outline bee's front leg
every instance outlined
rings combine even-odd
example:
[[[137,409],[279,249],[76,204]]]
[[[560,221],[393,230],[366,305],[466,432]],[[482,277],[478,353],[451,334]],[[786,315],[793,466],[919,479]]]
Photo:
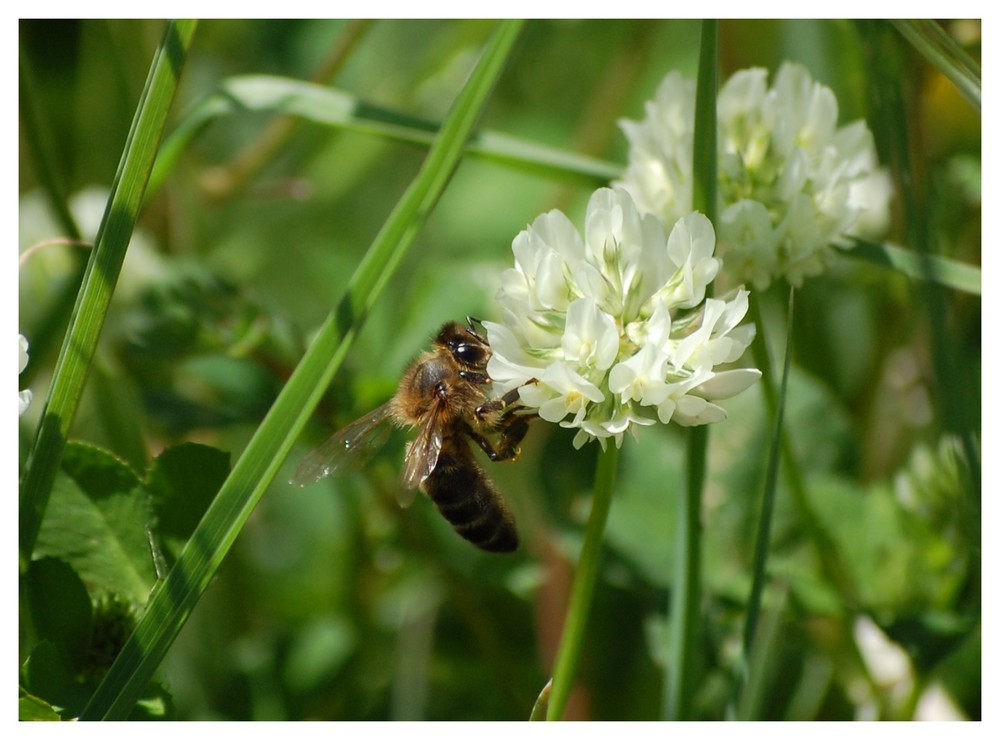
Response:
[[[509,391],[502,396],[498,398],[490,400],[477,407],[475,411],[477,417],[480,421],[484,421],[491,414],[502,413],[512,406],[520,402],[519,392],[524,386],[537,383],[538,379],[532,379]]]
[[[492,380],[487,373],[467,370],[460,370],[458,373],[461,378],[475,385],[488,385],[492,383]]]

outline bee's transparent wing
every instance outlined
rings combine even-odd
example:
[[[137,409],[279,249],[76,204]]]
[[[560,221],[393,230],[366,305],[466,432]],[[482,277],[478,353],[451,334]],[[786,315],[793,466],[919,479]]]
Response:
[[[382,405],[341,429],[321,445],[306,454],[293,473],[291,483],[301,487],[329,476],[357,471],[366,464],[385,443],[390,433],[393,408],[391,402]]]
[[[407,448],[397,496],[398,503],[405,508],[412,503],[421,484],[435,469],[443,443],[443,425],[441,419],[440,408],[429,414],[426,421],[421,425],[418,435]]]

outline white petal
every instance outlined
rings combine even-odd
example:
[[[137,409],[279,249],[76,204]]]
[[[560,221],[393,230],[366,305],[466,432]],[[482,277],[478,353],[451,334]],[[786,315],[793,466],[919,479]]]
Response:
[[[612,393],[618,394],[623,405],[635,401],[647,406],[659,404],[669,392],[669,386],[663,381],[664,371],[663,367],[668,356],[654,344],[647,344],[631,357],[613,367],[608,377],[608,386]]]
[[[582,366],[592,367],[598,370],[607,370],[617,357],[619,345],[619,340],[615,321],[609,316],[598,308],[594,299],[589,297],[574,301],[569,307],[566,313],[566,323],[562,341],[563,353],[567,360],[571,360]]]
[[[498,392],[504,393],[538,376],[544,368],[544,363],[526,354],[512,332],[505,326],[491,322],[484,322],[493,353],[487,365],[487,372],[493,380]]]
[[[19,364],[18,373],[20,374],[25,368],[28,362],[28,342],[23,335],[19,334]]]
[[[767,70],[760,68],[750,68],[735,72],[723,85],[719,91],[717,107],[720,121],[727,121],[738,116],[744,116],[758,112],[763,103],[767,90]]]
[[[668,241],[667,249],[675,265],[681,265],[687,262],[698,262],[713,255],[715,249],[716,237],[714,228],[710,220],[703,214],[699,212],[695,212],[679,220],[671,231]]]
[[[727,415],[724,409],[697,396],[686,395],[677,399],[677,407],[673,416],[674,421],[683,426],[694,426],[723,421]]]
[[[698,386],[694,391],[704,398],[715,400],[729,398],[741,392],[758,381],[762,374],[759,370],[750,368],[739,368],[715,373],[712,378]]]

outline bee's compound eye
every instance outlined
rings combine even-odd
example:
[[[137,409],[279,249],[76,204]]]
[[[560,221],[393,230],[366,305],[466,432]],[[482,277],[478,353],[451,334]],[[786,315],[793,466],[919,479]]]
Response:
[[[482,347],[464,342],[454,346],[453,353],[457,360],[465,364],[474,365],[483,363],[486,359],[486,355]]]

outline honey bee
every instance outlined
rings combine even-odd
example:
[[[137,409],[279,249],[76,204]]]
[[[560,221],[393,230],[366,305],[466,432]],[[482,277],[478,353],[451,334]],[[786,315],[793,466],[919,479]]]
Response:
[[[400,479],[399,503],[405,507],[412,503],[417,489],[423,490],[460,536],[483,550],[494,552],[513,552],[519,544],[514,518],[502,496],[473,455],[468,440],[474,441],[493,462],[515,459],[533,414],[517,413],[518,388],[494,399],[486,393],[492,381],[485,370],[492,353],[478,320],[467,317],[468,327],[455,322],[445,323],[432,343],[432,350],[421,353],[407,368],[392,399],[346,426],[304,457],[293,474],[291,483],[302,486],[329,476],[354,471],[369,461],[386,440],[393,425],[417,427],[417,436],[407,447]],[[499,435],[495,448],[485,435]]]

